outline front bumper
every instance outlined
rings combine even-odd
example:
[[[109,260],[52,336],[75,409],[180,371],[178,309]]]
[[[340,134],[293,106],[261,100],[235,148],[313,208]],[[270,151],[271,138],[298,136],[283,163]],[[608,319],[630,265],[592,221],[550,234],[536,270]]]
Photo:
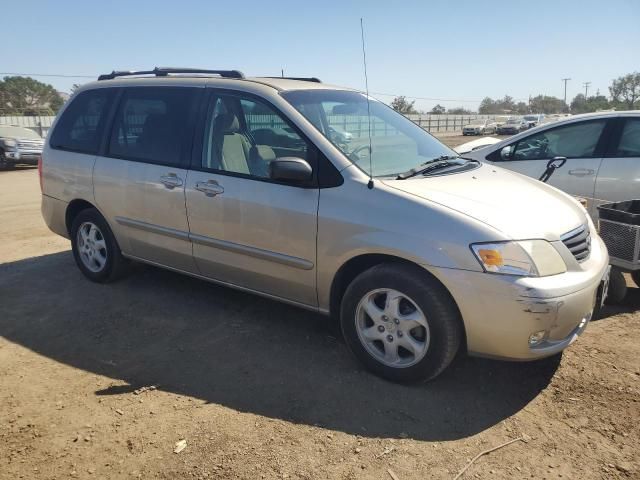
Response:
[[[500,134],[514,134],[519,133],[519,129],[513,128],[498,128],[497,133]]]
[[[19,150],[9,150],[5,151],[5,158],[11,162],[16,163],[36,165],[41,155],[42,151],[40,150]]]
[[[450,269],[430,269],[449,290],[457,303],[464,323],[469,354],[512,360],[532,360],[553,355],[567,348],[585,329],[593,314],[599,287],[608,270],[608,255],[601,239],[594,235],[590,257],[565,273],[547,277],[518,277]],[[544,332],[543,340],[533,346],[529,342],[530,335],[538,332]]]

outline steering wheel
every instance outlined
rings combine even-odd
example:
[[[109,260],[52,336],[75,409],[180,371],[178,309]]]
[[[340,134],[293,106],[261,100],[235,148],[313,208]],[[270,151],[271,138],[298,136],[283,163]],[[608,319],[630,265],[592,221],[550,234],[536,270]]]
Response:
[[[361,145],[348,154],[349,157],[352,161],[356,162],[360,160],[359,153],[364,150],[369,150],[369,154],[371,154],[371,150],[369,145]]]

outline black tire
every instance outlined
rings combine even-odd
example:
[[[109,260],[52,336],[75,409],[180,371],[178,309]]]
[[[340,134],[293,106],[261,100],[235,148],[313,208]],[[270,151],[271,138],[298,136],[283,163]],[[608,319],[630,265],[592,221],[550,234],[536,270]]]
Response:
[[[637,270],[630,273],[630,274],[636,286],[640,287],[640,270]]]
[[[347,288],[341,303],[340,322],[343,335],[346,343],[352,352],[370,371],[390,381],[404,383],[425,382],[434,378],[442,372],[453,360],[461,344],[463,333],[462,320],[457,306],[447,290],[434,278],[418,267],[398,264],[380,264],[358,275]],[[395,290],[409,297],[424,314],[428,323],[430,340],[424,355],[417,363],[404,367],[394,367],[386,365],[374,357],[360,339],[358,332],[357,308],[361,299],[379,289],[390,289]]]
[[[626,280],[621,270],[617,268],[613,267],[611,268],[608,291],[605,303],[609,305],[616,305],[622,303],[627,293],[627,289]]]
[[[4,150],[0,149],[0,170],[9,169],[13,166],[13,164],[7,161]]]
[[[95,208],[89,208],[82,211],[74,218],[71,229],[71,239],[73,255],[76,263],[81,272],[90,280],[97,283],[108,283],[116,280],[120,278],[127,272],[130,262],[122,256],[120,248],[107,222]],[[101,240],[104,240],[105,248],[100,250],[106,250],[106,261],[102,268],[93,271],[86,266],[81,257],[78,233],[81,226],[93,223],[98,229],[100,234]]]

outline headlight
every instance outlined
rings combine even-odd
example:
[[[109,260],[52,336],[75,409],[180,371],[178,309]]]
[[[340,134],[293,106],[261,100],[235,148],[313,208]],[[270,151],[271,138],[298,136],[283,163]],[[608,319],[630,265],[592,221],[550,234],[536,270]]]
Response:
[[[5,146],[10,147],[15,147],[17,146],[17,142],[15,140],[11,139],[4,139],[3,143],[4,143]]]
[[[478,260],[486,272],[513,275],[542,277],[566,272],[566,265],[561,256],[551,244],[544,240],[526,240],[524,241],[515,241],[472,244],[471,247]]]

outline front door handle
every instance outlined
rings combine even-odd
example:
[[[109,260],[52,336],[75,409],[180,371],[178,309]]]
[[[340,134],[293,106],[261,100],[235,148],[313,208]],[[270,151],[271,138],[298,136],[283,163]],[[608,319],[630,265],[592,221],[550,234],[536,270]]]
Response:
[[[178,187],[183,185],[183,180],[174,173],[170,173],[160,177],[160,181],[166,188],[171,189]]]
[[[579,176],[586,176],[593,175],[596,171],[592,169],[573,169],[568,172],[570,175]]]
[[[213,197],[220,194],[224,192],[224,188],[214,180],[209,180],[206,182],[196,182],[195,189],[204,193],[209,197]]]

